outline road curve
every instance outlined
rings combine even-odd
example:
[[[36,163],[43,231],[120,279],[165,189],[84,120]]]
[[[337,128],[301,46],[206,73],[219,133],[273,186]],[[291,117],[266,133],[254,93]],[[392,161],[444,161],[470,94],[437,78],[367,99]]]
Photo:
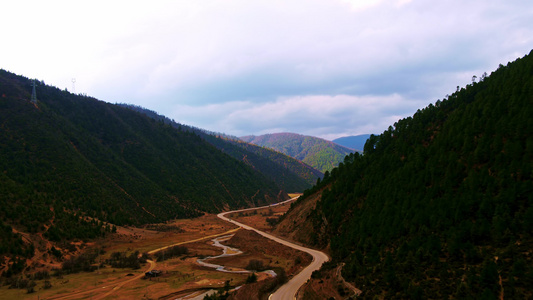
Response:
[[[156,262],[151,260],[146,261],[151,265],[145,271],[133,278],[116,283],[109,284],[104,286],[100,286],[90,289],[82,291],[78,291],[70,293],[66,295],[61,295],[56,297],[48,298],[53,300],[66,299],[80,299],[82,295],[97,291],[100,291],[104,289],[109,289],[104,295],[91,296],[92,299],[101,299],[106,297],[113,293],[120,288],[126,284],[135,280],[137,280],[145,276],[145,272],[151,271],[156,267]],[[165,246],[149,251],[148,254],[153,254],[159,251],[175,246],[190,243],[201,241],[207,239],[213,238],[224,235],[230,234],[235,232],[240,228],[236,228],[225,232],[190,240],[175,243],[171,245]]]
[[[253,208],[244,209],[220,213],[217,216],[222,219],[245,229],[252,230],[260,234],[265,237],[287,246],[310,254],[313,258],[311,264],[304,269],[269,297],[270,300],[292,300],[296,298],[296,295],[301,286],[307,282],[313,272],[321,267],[323,263],[328,261],[329,257],[323,252],[301,246],[277,237],[244,224],[237,222],[226,217],[227,214],[252,210],[264,208],[281,204],[295,200],[297,197],[276,204]]]

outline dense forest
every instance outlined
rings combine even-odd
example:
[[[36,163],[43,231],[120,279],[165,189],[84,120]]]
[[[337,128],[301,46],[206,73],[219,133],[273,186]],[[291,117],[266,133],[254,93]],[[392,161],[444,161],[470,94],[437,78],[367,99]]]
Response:
[[[120,105],[137,111],[170,125],[183,131],[193,132],[218,149],[234,158],[243,162],[261,173],[274,182],[282,189],[288,192],[300,192],[312,186],[318,178],[323,178],[323,173],[304,163],[283,153],[277,152],[271,149],[258,146],[244,142],[235,137],[220,133],[212,132],[179,123],[155,112],[142,107],[128,104],[120,104]]]
[[[84,96],[75,95],[41,83],[37,84],[37,104],[31,102],[32,83],[29,79],[0,70],[0,225],[0,254],[31,256],[33,251],[30,244],[22,242],[19,232],[42,235],[53,241],[64,239],[86,239],[99,236],[113,230],[107,222],[118,225],[159,222],[174,218],[185,218],[198,216],[205,212],[217,212],[229,208],[246,207],[274,202],[288,197],[281,187],[246,164],[220,151],[193,132],[183,131],[132,110]]]
[[[297,159],[309,165],[322,172],[330,171],[341,162],[342,162],[345,156],[356,151],[320,138],[291,133],[276,133],[274,134],[267,134],[259,136],[249,136],[239,137],[243,141],[275,150]]]
[[[351,154],[336,168],[326,173],[323,180],[305,194],[292,209],[297,209],[314,193],[322,189],[321,199],[306,221],[314,223],[314,244],[324,247],[329,246],[334,262],[345,262],[342,275],[363,291],[362,298],[408,299],[524,299],[533,297],[533,178],[533,51],[528,55],[499,68],[491,74],[472,78],[472,83],[441,100],[418,111],[413,116],[400,120],[380,135],[372,135],[365,144],[364,154]]]

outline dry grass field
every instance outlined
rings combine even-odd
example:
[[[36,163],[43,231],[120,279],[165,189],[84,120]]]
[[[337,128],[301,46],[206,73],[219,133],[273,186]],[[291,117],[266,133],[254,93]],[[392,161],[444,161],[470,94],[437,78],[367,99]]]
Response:
[[[119,227],[116,233],[104,239],[85,244],[82,251],[91,251],[95,249],[102,249],[106,252],[97,257],[96,261],[103,262],[110,257],[113,252],[123,252],[130,253],[136,251],[143,253],[181,243],[189,249],[189,254],[185,257],[170,259],[160,263],[155,262],[142,265],[140,269],[103,267],[93,272],[87,272],[58,276],[51,276],[47,281],[51,284],[51,288],[45,289],[45,280],[35,280],[34,293],[28,293],[27,289],[10,288],[6,286],[0,287],[0,299],[131,299],[136,298],[155,299],[170,293],[185,289],[193,290],[214,287],[222,287],[227,279],[234,283],[244,282],[247,276],[238,274],[227,274],[197,266],[195,256],[203,256],[216,255],[221,253],[221,249],[211,245],[211,239],[230,231],[234,232],[237,227],[221,220],[214,215],[206,215],[199,218],[184,220],[177,220],[171,223],[153,225],[145,228]],[[144,273],[152,269],[162,270],[162,276],[150,279],[144,279]],[[57,262],[49,265],[49,273],[54,274],[53,268],[57,268],[61,265]]]
[[[28,289],[11,288],[7,285],[0,287],[0,299],[169,299],[223,287],[228,280],[232,288],[244,284],[249,274],[226,273],[202,266],[195,261],[199,258],[222,254],[222,249],[213,245],[212,239],[227,234],[236,234],[224,243],[244,252],[240,255],[210,260],[209,262],[224,265],[230,268],[244,269],[252,259],[259,260],[269,267],[282,268],[290,276],[306,265],[310,259],[303,253],[294,253],[295,250],[279,245],[252,232],[240,230],[234,225],[221,220],[214,215],[205,215],[196,219],[178,220],[163,224],[153,224],[143,228],[117,227],[117,233],[103,239],[79,245],[78,250],[71,253],[72,257],[82,252],[99,250],[101,254],[96,258],[97,262],[105,262],[115,252],[124,252],[128,254],[135,252],[152,254],[152,259],[141,265],[140,269],[122,268],[113,268],[105,263],[94,272],[84,272],[59,276],[51,276],[47,281],[48,288],[45,288],[45,280],[35,280],[34,292],[28,294]],[[255,214],[246,217],[246,223],[264,230],[270,230],[271,226],[266,222],[266,218],[278,216],[284,213],[291,205],[286,204],[259,211]],[[185,246],[190,253],[159,262],[153,257],[153,253],[175,245]],[[56,261],[43,259],[42,268],[53,275],[61,264]],[[145,271],[160,270],[162,275],[154,278],[145,278]],[[259,282],[266,280],[272,276],[262,273],[258,273]]]
[[[267,232],[271,232],[275,223],[279,217],[286,213],[289,209],[292,202],[288,202],[283,204],[260,209],[242,212],[234,213],[226,216],[227,217],[239,222],[253,227],[259,230]],[[268,222],[269,218],[273,223],[271,224]]]

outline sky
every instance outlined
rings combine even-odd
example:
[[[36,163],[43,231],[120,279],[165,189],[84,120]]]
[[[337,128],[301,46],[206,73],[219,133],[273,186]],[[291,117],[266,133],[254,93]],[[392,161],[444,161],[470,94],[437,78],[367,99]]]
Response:
[[[275,0],[99,1],[3,1],[0,5],[0,68],[74,92],[86,94],[111,103],[128,103],[142,106],[184,124],[237,136],[284,132],[291,132],[331,139],[344,136],[382,132],[395,122],[440,99],[471,82],[474,75],[478,77],[529,53],[533,48],[533,0]]]

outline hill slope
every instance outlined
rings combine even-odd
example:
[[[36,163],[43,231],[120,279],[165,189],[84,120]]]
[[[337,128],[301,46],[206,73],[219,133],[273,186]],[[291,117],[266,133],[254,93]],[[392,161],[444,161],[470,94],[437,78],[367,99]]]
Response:
[[[370,136],[370,134],[365,134],[363,135],[349,136],[338,138],[331,141],[335,143],[343,146],[349,148],[357,150],[362,152],[366,141]]]
[[[323,139],[291,133],[278,133],[274,134],[269,134],[258,136],[248,136],[240,137],[241,140],[263,147],[270,148],[300,160],[322,172],[330,171],[342,161],[346,155],[354,152],[354,150],[344,147]]]
[[[133,105],[121,104],[121,105],[140,112],[153,118],[164,122],[182,130],[196,133],[206,141],[214,146],[218,149],[234,158],[243,162],[261,173],[279,186],[282,190],[290,192],[301,192],[316,183],[317,179],[324,177],[321,172],[294,158],[267,148],[260,147],[249,143],[243,142],[237,138],[218,133],[211,132],[178,123],[147,109]]]
[[[15,231],[42,234],[52,240],[95,237],[109,230],[93,219],[84,219],[80,217],[90,217],[116,224],[140,224],[196,216],[204,212],[217,212],[224,209],[266,204],[287,197],[272,181],[243,163],[221,152],[194,133],[182,131],[125,108],[86,97],[74,95],[51,86],[37,85],[37,107],[30,102],[31,85],[29,79],[0,70],[0,208],[2,245],[0,253],[31,255],[31,245],[23,244]]]
[[[488,77],[459,90],[444,100],[420,110],[413,116],[399,121],[379,136],[371,136],[364,149],[364,155],[352,154],[317,186],[310,190],[293,207],[294,211],[310,207],[306,202],[315,201],[315,193],[323,189],[315,208],[302,219],[314,225],[312,242],[323,247],[329,246],[335,263],[345,262],[343,275],[363,291],[363,298],[462,299],[495,299],[499,298],[522,299],[532,298],[533,273],[533,150],[533,50],[529,55],[505,66],[501,66]],[[278,230],[305,228],[286,216]]]
[[[228,139],[223,139],[210,136],[206,140],[225,153],[237,159],[241,159],[245,163],[260,172],[280,186],[284,187],[284,190],[292,192],[301,192],[315,184],[319,178],[323,177],[322,173],[316,169],[294,158],[282,153],[238,140]]]

